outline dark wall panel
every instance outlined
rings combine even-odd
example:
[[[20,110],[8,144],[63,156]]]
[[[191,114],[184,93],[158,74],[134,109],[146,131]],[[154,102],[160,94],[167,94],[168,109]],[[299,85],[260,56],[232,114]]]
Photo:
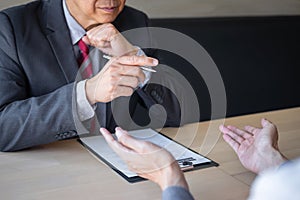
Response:
[[[170,28],[181,32],[191,37],[200,43],[208,52],[215,62],[223,78],[227,95],[227,116],[234,116],[252,113],[300,106],[300,16],[291,16],[287,17],[259,17],[227,18],[173,19],[151,19],[152,26]],[[210,98],[205,84],[201,76],[193,71],[193,67],[183,59],[176,55],[166,52],[162,52],[165,58],[165,63],[180,71],[189,79],[197,93],[199,99],[201,112],[201,120],[206,120],[210,119]]]

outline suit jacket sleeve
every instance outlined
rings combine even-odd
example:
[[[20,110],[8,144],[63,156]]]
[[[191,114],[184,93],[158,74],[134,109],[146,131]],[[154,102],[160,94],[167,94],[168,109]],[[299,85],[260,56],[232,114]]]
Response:
[[[172,186],[165,189],[162,194],[162,200],[192,200],[194,199],[190,192],[184,188],[176,186]]]
[[[29,79],[22,66],[17,50],[17,45],[23,44],[16,44],[14,30],[9,17],[4,13],[0,13],[0,22],[1,26],[0,33],[0,90],[0,151],[13,151],[22,149],[36,145],[44,144],[76,135],[74,122],[72,114],[72,96],[74,83],[66,84],[51,92],[39,96],[35,96],[30,93],[32,87],[29,83]],[[36,74],[37,77],[41,75]],[[33,79],[36,77],[29,77]]]

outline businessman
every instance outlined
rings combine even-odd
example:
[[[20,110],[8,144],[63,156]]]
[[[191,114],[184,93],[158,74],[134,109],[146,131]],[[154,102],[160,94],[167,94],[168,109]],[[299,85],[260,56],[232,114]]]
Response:
[[[140,66],[148,66],[152,67],[158,65],[158,60],[154,59],[155,53],[148,55],[153,57],[147,57],[144,52],[119,34],[123,31],[141,27],[148,27],[148,18],[144,13],[129,7],[125,6],[125,0],[42,0],[0,11],[0,151],[13,151],[78,136],[78,124],[91,132],[93,122],[112,131],[117,125],[126,127],[131,121],[125,114],[127,108],[133,121],[148,115],[148,110],[152,105],[159,104],[167,111],[167,117],[164,126],[177,126],[180,122],[180,111],[177,100],[171,95],[169,90],[157,84],[148,84],[150,79],[162,79],[163,73],[152,74],[141,69]],[[129,99],[130,105],[121,105],[116,117],[111,109],[113,102],[118,99]],[[92,57],[92,52],[96,52],[91,62],[97,61],[98,66],[86,67],[78,72],[78,68],[85,64],[88,57]],[[138,35],[146,43],[151,41],[149,34]],[[109,55],[113,58],[109,61],[102,58],[103,53]],[[159,108],[154,114],[161,116]]]
[[[220,131],[223,132],[223,138],[235,151],[244,167],[251,171],[259,174],[252,187],[249,199],[261,200],[268,199],[298,199],[300,193],[298,188],[300,181],[299,177],[300,163],[300,159],[287,162],[287,158],[281,153],[278,147],[278,134],[276,126],[267,120],[262,118],[262,128],[258,128],[250,126],[246,126],[244,130],[239,129],[233,126],[220,126]],[[139,175],[158,184],[163,191],[162,200],[192,200],[193,198],[189,191],[187,182],[177,163],[171,154],[167,151],[149,142],[138,140],[129,136],[127,132],[120,128],[116,128],[116,133],[118,140],[115,140],[107,130],[102,127],[101,131],[104,137],[110,146],[127,164],[130,169]]]

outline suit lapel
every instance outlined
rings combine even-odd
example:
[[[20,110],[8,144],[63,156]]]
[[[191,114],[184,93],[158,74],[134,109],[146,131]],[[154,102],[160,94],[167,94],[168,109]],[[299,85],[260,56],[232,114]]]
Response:
[[[64,74],[65,78],[68,83],[72,82],[75,80],[78,69],[78,65],[75,57],[68,27],[67,26],[63,12],[62,1],[60,0],[52,0],[45,3],[46,23],[46,34],[50,44],[59,64],[60,68]]]

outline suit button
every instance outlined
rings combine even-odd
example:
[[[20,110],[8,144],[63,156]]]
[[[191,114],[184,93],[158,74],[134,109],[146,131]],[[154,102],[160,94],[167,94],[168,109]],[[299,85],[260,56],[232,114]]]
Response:
[[[158,91],[152,90],[151,92],[151,96],[155,99],[157,103],[162,104],[163,103],[163,99],[162,98],[157,92]]]
[[[55,136],[56,139],[59,140],[65,139],[69,137],[70,137],[70,133],[68,132],[62,132],[64,133],[60,133]]]
[[[73,130],[72,130],[68,133],[70,133],[70,137],[73,137],[77,135],[77,132]]]
[[[157,101],[160,105],[161,104],[163,103],[163,99],[159,96],[157,97]]]
[[[151,96],[154,97],[156,97],[157,96],[157,92],[154,90],[151,91]]]

